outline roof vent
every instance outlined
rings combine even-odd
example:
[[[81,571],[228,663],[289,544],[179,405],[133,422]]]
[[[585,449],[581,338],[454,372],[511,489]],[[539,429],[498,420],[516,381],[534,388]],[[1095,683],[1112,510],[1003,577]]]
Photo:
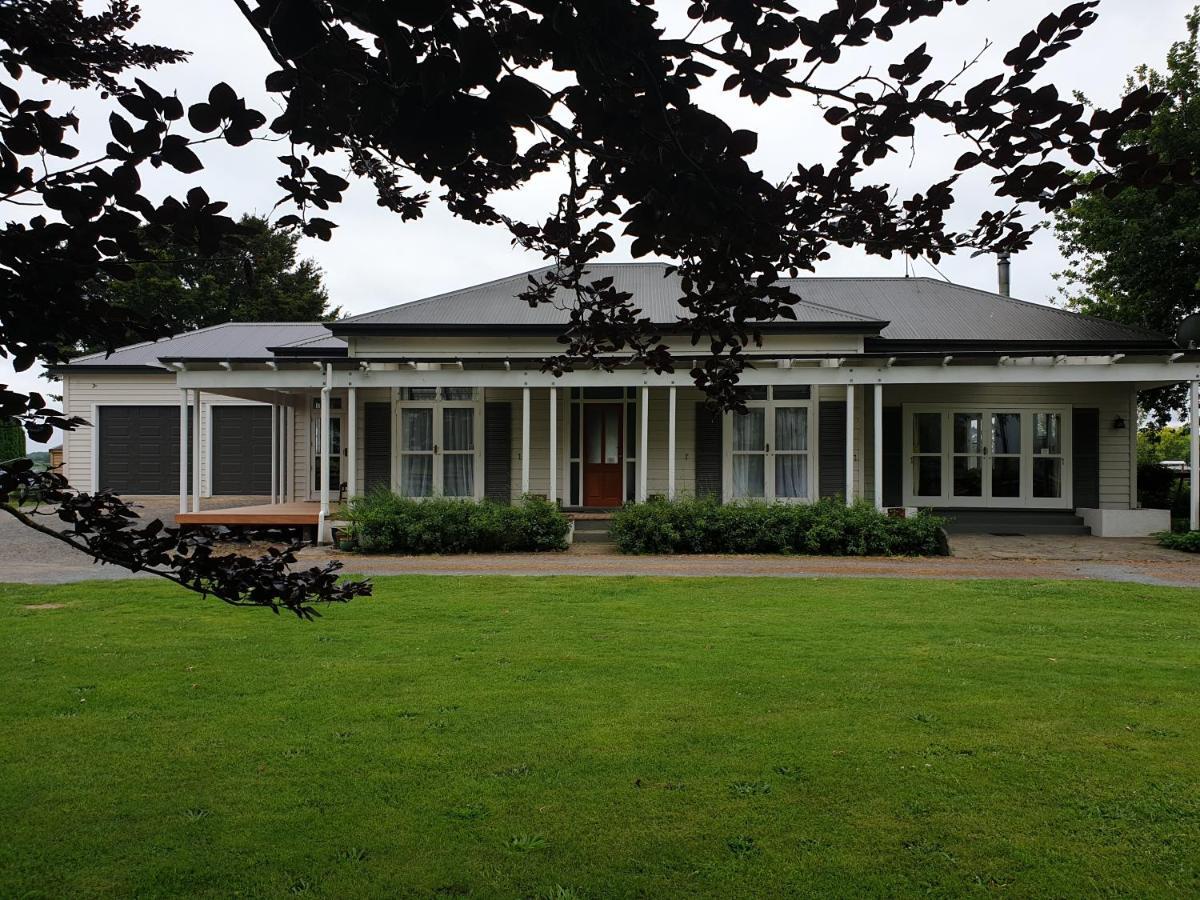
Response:
[[[998,256],[998,267],[999,293],[1004,296],[1011,296],[1010,269],[1011,271],[1010,255],[1006,253],[1000,253]]]

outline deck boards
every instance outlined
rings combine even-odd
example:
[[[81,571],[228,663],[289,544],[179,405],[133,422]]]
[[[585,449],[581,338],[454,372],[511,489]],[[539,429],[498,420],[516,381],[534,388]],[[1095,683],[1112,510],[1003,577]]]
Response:
[[[288,525],[317,525],[321,505],[317,502],[288,502],[284,503],[235,507],[224,509],[213,509],[176,514],[176,522],[180,525],[219,525],[234,526],[267,525],[273,526]]]

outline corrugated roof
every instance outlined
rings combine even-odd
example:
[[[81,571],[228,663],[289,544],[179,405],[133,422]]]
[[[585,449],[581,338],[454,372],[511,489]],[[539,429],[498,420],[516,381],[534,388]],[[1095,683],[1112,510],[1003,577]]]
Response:
[[[317,337],[328,339],[330,335],[325,323],[226,323],[158,340],[123,347],[106,356],[103,352],[74,358],[71,366],[110,366],[114,367],[145,366],[161,368],[160,358],[210,359],[214,360],[263,358],[270,359],[273,354],[266,348]]]
[[[815,323],[869,326],[871,322],[887,322],[880,335],[884,340],[936,342],[1097,342],[1170,344],[1165,336],[1055,308],[930,278],[877,278],[805,277],[782,280],[801,300],[796,306],[798,330]],[[567,300],[532,308],[517,297],[528,284],[528,277],[547,271],[543,268],[341,320],[333,326],[419,328],[486,326],[510,328],[563,326],[568,322]],[[619,289],[633,293],[635,305],[657,326],[674,325],[685,311],[677,305],[681,292],[678,275],[665,276],[665,263],[602,263],[589,267],[595,277],[611,276]]]
[[[334,326],[452,326],[552,327],[567,324],[569,296],[561,291],[554,302],[531,307],[517,296],[528,287],[529,275],[537,276],[547,271],[549,266],[493,281],[339,320]],[[675,325],[686,312],[677,304],[682,291],[678,274],[667,275],[664,263],[600,263],[588,267],[593,278],[612,277],[616,289],[633,294],[633,303],[657,326]],[[877,317],[803,301],[794,306],[798,322],[804,324],[872,325],[878,323]]]
[[[887,340],[946,342],[962,341],[1131,342],[1144,341],[1158,344],[1169,339],[1157,334],[1060,309],[926,277],[902,278],[812,278],[787,280],[788,287],[805,299],[832,305],[861,315],[888,320],[889,324],[880,335]]]

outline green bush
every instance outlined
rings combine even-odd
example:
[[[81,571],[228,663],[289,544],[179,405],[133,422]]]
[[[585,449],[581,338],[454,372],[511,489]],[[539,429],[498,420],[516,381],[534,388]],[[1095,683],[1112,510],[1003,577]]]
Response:
[[[543,498],[528,496],[517,506],[507,506],[492,502],[448,498],[408,499],[383,489],[350,501],[348,514],[359,549],[367,553],[436,554],[513,551],[547,551],[564,549],[570,521],[556,506]]]
[[[941,519],[924,512],[910,519],[891,518],[864,501],[848,507],[837,499],[824,499],[811,504],[751,502],[722,505],[713,499],[656,500],[627,505],[614,514],[609,533],[622,553],[638,554],[754,553],[761,554],[791,553],[847,556],[900,555],[948,555],[948,548]]]
[[[1170,532],[1160,533],[1157,537],[1161,546],[1171,549],[1191,553],[1200,553],[1200,531],[1185,531],[1183,532]]]

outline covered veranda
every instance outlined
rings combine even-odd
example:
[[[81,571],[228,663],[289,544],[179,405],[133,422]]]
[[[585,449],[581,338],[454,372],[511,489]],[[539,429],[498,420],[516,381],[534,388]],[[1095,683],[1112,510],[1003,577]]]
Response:
[[[674,497],[684,491],[677,472],[678,393],[693,386],[687,373],[656,373],[628,368],[571,372],[558,377],[540,371],[535,359],[425,359],[407,358],[253,361],[171,361],[181,393],[181,426],[203,391],[269,404],[272,410],[272,481],[271,502],[255,509],[199,511],[199,428],[191,427],[192,483],[180,474],[180,522],[215,524],[222,516],[249,524],[250,517],[304,517],[324,543],[341,484],[358,484],[358,390],[386,388],[394,397],[403,389],[506,389],[519,396],[519,492],[529,494],[533,478],[530,449],[535,397],[545,399],[550,452],[541,483],[549,500],[566,505],[568,472],[559,398],[564,390],[621,386],[636,389],[639,426],[631,498],[642,502],[649,496],[648,473],[653,463],[665,469],[665,495]],[[936,397],[940,385],[1127,384],[1144,388],[1187,381],[1191,384],[1193,458],[1200,458],[1196,408],[1200,401],[1200,360],[1193,354],[1016,356],[973,352],[959,356],[920,354],[852,357],[809,355],[758,357],[741,382],[751,388],[779,386],[839,386],[846,389],[844,496],[848,503],[868,494],[881,506],[883,494],[884,389],[896,385],[916,386]],[[293,441],[299,415],[315,406],[317,500],[297,496],[285,448]],[[346,455],[339,473],[331,463],[331,410],[334,393],[346,398]],[[865,403],[871,418],[870,447],[855,447],[865,430],[856,432],[855,403]],[[666,431],[665,460],[653,460],[648,440],[651,421]],[[1193,480],[1191,498],[1192,526],[1200,528],[1200,486]],[[855,483],[855,454],[863,449],[872,463]],[[187,473],[187,447],[181,446],[181,473]]]

